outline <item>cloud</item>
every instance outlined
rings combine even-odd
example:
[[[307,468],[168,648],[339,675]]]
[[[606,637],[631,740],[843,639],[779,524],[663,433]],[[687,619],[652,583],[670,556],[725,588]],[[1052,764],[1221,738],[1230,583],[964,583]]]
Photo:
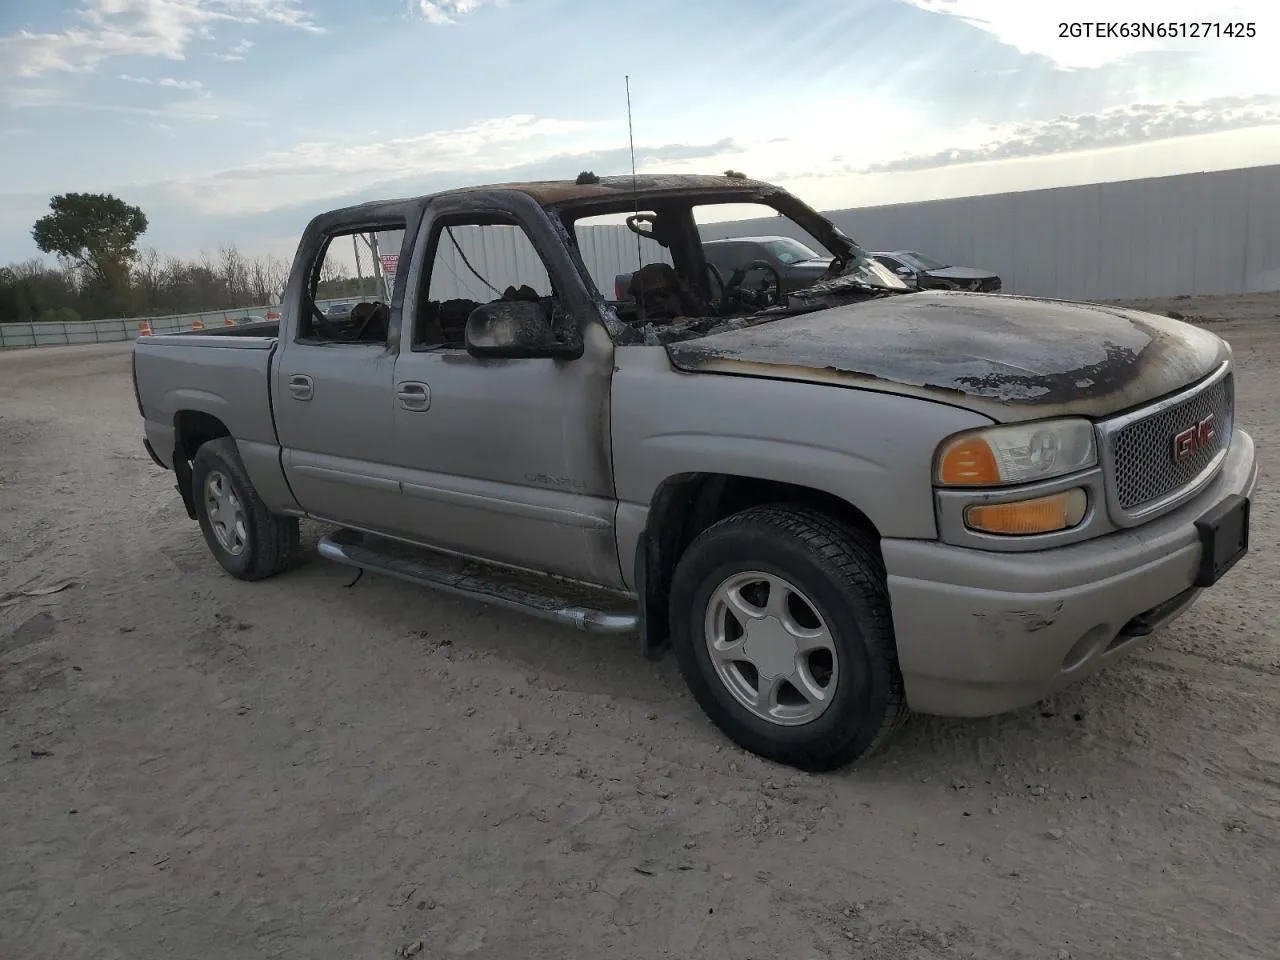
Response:
[[[386,141],[383,148],[403,151],[397,163],[370,163],[340,156],[335,166],[329,165],[325,148],[335,151],[349,141],[319,144],[295,154],[277,154],[247,166],[183,180],[130,184],[96,179],[81,188],[111,192],[143,207],[152,223],[145,242],[167,252],[187,254],[233,241],[245,249],[259,249],[268,237],[291,237],[277,251],[287,255],[304,226],[317,212],[380,198],[415,196],[472,184],[572,178],[585,168],[602,175],[623,174],[631,168],[626,140],[579,121],[516,117],[496,119],[457,130],[440,131],[404,141]],[[703,144],[675,143],[636,146],[638,170],[643,173],[689,163],[702,173],[717,173],[736,162],[730,160],[744,148],[731,138]],[[32,221],[46,211],[50,191],[0,194],[0,239],[6,231],[25,237]],[[587,132],[608,145],[588,144],[566,150],[559,136],[529,136],[532,130],[546,131],[562,126]]]
[[[152,106],[89,101],[66,97],[61,91],[25,90],[23,97],[9,99],[8,105],[17,108],[38,108],[95,113],[107,113],[172,121],[195,122],[225,121],[247,126],[268,127],[270,122],[261,109],[253,104],[219,98],[206,89],[194,90],[186,80],[167,83],[121,76],[130,82],[174,88],[193,95]]]
[[[1280,123],[1280,96],[1257,95],[1214,98],[1198,102],[1181,102],[1159,105],[1137,104],[1096,113],[1060,117],[1052,120],[1014,125],[1000,132],[1000,136],[975,147],[958,148],[900,158],[869,166],[858,172],[904,172],[1007,159],[1042,156],[1122,146]]]
[[[437,25],[446,25],[456,23],[459,18],[467,16],[486,4],[504,5],[506,0],[418,0],[418,11],[430,23]]]
[[[1178,49],[1200,51],[1228,46],[1233,55],[1260,56],[1274,40],[1273,30],[1280,18],[1260,3],[1224,0],[1208,5],[1200,0],[1128,0],[1123,5],[1111,0],[1076,0],[1069,6],[1024,0],[901,0],[906,3],[934,14],[958,18],[1024,53],[1044,56],[1063,69],[1090,69],[1123,60],[1145,51]],[[1221,24],[1256,23],[1256,36],[1239,39],[1219,36],[1127,37],[1120,35],[1120,26],[1205,23]],[[1116,29],[1101,37],[1060,36],[1063,21],[1071,24],[1114,25]]]
[[[60,102],[63,95],[62,91],[54,87],[38,86],[20,86],[4,91],[6,105],[15,109],[36,109],[56,105]]]
[[[145,77],[136,77],[121,73],[120,80],[141,85],[152,85],[164,88],[168,88],[192,92],[199,92],[205,89],[202,82],[195,80],[181,80],[167,77],[156,80]]]
[[[225,53],[215,53],[214,58],[224,62],[243,61],[247,52],[256,45],[253,41],[246,39],[242,39]]]
[[[213,25],[221,23],[248,25],[274,23],[309,32],[322,32],[305,11],[300,0],[83,0],[75,10],[77,23],[57,33],[35,33],[23,31],[0,37],[0,80],[30,80],[54,73],[85,73],[94,71],[104,61],[114,57],[147,56],[181,61],[193,40],[211,38]]]
[[[576,135],[600,136],[599,125],[585,121],[518,115],[488,120],[465,127],[379,142],[345,140],[304,142],[284,151],[267,154],[251,164],[210,175],[179,179],[159,186],[171,201],[208,215],[250,214],[295,202],[327,201],[338,195],[401,195],[427,192],[448,185],[525,176],[572,177],[585,167],[603,173],[629,170],[629,152],[625,144],[601,149],[586,145],[566,148]],[[741,149],[733,140],[725,139],[707,145],[671,144],[637,148],[637,166],[649,167],[728,154]]]

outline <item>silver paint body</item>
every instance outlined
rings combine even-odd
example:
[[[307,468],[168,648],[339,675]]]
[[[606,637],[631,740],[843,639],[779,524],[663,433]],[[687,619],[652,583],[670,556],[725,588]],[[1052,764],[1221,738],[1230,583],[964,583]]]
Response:
[[[1070,415],[1104,419],[1156,401],[1230,364],[1230,347],[1207,331],[1162,318],[1090,305],[968,294],[924,293],[880,299],[663,346],[616,346],[608,330],[618,320],[578,268],[576,254],[534,237],[559,292],[579,286],[577,314],[586,346],[580,360],[479,360],[458,349],[408,349],[426,241],[438,200],[407,233],[395,321],[386,345],[314,345],[296,340],[306,238],[294,266],[277,337],[182,334],[139,338],[134,351],[147,439],[162,461],[172,466],[177,414],[195,410],[218,418],[235,439],[255,489],[273,512],[319,519],[457,554],[624,591],[636,590],[635,549],[662,484],[685,474],[710,473],[782,481],[837,496],[865,514],[882,537],[901,665],[913,709],[949,715],[986,715],[1029,703],[1105,663],[1134,644],[1107,645],[1129,619],[1189,589],[1199,556],[1194,519],[1231,493],[1250,494],[1257,474],[1252,439],[1237,429],[1221,462],[1199,490],[1137,526],[1126,526],[1094,508],[1081,532],[998,542],[967,532],[958,518],[968,495],[933,489],[934,450],[952,433],[991,424]],[[1067,669],[1062,660],[1092,630],[1100,643]],[[1043,483],[1044,491],[1102,482],[1096,475]],[[400,395],[402,383],[427,384],[428,395],[409,402]],[[290,391],[296,377],[310,377],[309,397]]]

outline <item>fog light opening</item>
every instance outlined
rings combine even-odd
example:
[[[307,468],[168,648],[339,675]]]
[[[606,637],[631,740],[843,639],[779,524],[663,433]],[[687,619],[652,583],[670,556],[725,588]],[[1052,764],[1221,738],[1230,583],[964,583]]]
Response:
[[[1002,503],[969,505],[964,512],[965,526],[974,531],[1005,536],[1025,536],[1056,532],[1073,528],[1083,522],[1088,506],[1088,496],[1083,488],[1076,488],[1048,496]]]
[[[1110,637],[1110,629],[1104,624],[1099,624],[1090,629],[1071,648],[1064,657],[1061,666],[1062,672],[1069,673],[1079,668],[1091,659],[1105,647]]]

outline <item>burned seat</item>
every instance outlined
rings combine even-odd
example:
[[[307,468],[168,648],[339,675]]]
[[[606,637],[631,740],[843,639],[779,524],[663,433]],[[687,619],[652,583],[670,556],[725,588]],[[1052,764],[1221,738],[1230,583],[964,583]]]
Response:
[[[700,295],[693,290],[672,266],[661,262],[646,264],[632,275],[627,291],[630,297],[637,305],[637,313],[645,320],[651,322],[674,319],[680,317],[696,317],[709,315],[712,311]]]

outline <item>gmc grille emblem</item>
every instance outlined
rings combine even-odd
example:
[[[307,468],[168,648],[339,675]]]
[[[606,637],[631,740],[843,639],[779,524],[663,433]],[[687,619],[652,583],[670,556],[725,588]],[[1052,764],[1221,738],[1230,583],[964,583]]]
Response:
[[[1206,448],[1216,437],[1214,426],[1214,415],[1210,414],[1194,425],[1175,434],[1173,438],[1173,459],[1180,464],[1192,459],[1202,450]]]

